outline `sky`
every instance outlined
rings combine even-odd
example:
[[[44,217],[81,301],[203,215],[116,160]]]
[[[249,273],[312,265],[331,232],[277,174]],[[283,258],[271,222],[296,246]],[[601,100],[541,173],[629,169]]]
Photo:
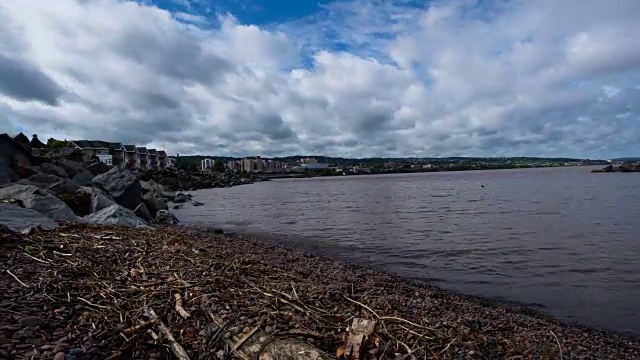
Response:
[[[165,149],[170,153],[236,156],[322,155],[352,157],[541,156],[545,157],[608,158],[640,155],[640,0],[350,0],[346,1],[272,0],[9,0],[0,2],[0,132],[38,134],[40,138],[97,139]]]

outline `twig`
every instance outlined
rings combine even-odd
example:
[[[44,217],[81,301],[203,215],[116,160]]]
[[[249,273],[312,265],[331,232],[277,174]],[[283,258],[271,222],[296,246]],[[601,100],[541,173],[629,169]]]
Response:
[[[361,303],[348,297],[344,295],[343,296],[344,298],[366,309],[372,313],[376,318],[380,319],[380,316],[373,310],[364,304]]]
[[[558,338],[555,333],[551,330],[549,330],[551,334],[552,334],[555,339],[558,346],[559,351],[560,359],[563,359],[563,353],[561,345]]]
[[[130,336],[142,330],[144,330],[152,326],[156,323],[156,319],[152,319],[150,320],[131,327],[123,330],[122,333],[127,336]]]
[[[24,255],[32,259],[41,263],[47,264],[51,264],[49,263],[51,262],[43,260],[35,257],[26,253],[21,253]]]
[[[10,275],[18,282],[25,287],[29,288],[29,285],[28,285],[23,282],[15,275],[10,271],[7,268],[6,272]]]
[[[243,334],[241,338],[237,341],[233,347],[233,350],[234,352],[238,350],[242,344],[254,334],[260,327],[261,326],[257,326],[255,327],[245,334]]]
[[[53,251],[53,254],[61,256],[73,256],[73,254],[63,253],[55,251]]]
[[[145,310],[148,315],[150,319],[156,320],[156,324],[160,332],[167,341],[172,352],[175,357],[180,360],[188,360],[190,359],[188,355],[184,349],[175,339],[170,331],[159,318],[154,310],[150,307],[145,307]]]
[[[92,306],[105,309],[111,309],[107,306],[105,306],[91,303],[91,302],[81,297],[78,297],[77,299],[82,301],[91,306]]]
[[[174,293],[175,305],[175,310],[185,319],[189,318],[191,316],[183,307],[182,302],[182,298],[179,292],[175,292],[177,293]]]
[[[448,349],[457,339],[454,338],[454,339],[449,342],[445,348],[438,353],[438,355],[440,355],[448,350]]]
[[[107,358],[104,360],[111,360],[119,358],[122,354],[122,353],[118,351]]]
[[[350,301],[363,307],[369,311],[378,319],[382,321],[383,320],[390,320],[404,322],[413,326],[427,330],[436,331],[434,328],[432,328],[417,324],[405,319],[397,317],[384,316],[380,316],[373,310],[369,307],[364,304],[363,304],[344,295],[342,296],[349,301]]]

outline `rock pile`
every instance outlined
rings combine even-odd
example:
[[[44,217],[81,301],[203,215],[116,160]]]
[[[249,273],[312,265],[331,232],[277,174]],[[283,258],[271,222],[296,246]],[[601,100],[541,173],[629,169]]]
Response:
[[[53,180],[46,175],[38,174],[31,176],[27,184],[18,182],[0,187],[0,199],[14,200],[14,204],[5,204],[0,211],[5,211],[5,217],[10,218],[11,214],[22,216],[29,212],[28,218],[33,218],[34,222],[23,222],[21,227],[12,226],[11,230],[20,230],[41,224],[41,218],[35,214],[40,214],[52,220],[140,227],[145,226],[149,223],[175,224],[177,220],[173,214],[168,214],[167,202],[177,197],[174,193],[166,192],[162,186],[153,182],[141,182],[131,171],[114,168],[105,173],[99,174],[92,179],[92,187],[81,186],[69,178],[56,178],[57,182],[50,184]],[[12,223],[20,224],[19,219],[5,219]]]
[[[191,191],[200,189],[229,187],[252,183],[259,181],[266,180],[254,174],[233,174],[213,172],[193,171],[181,169],[164,169],[160,170],[149,170],[140,173],[140,178],[145,181],[154,181],[159,184],[172,191]]]
[[[35,159],[23,145],[9,137],[0,135],[0,199],[6,200],[0,208],[0,218],[11,230],[20,231],[36,226],[49,228],[57,221],[65,221],[98,224],[115,224],[140,227],[152,223],[174,224],[178,221],[175,216],[169,212],[167,202],[176,199],[176,194],[166,191],[163,186],[152,181],[148,182],[140,181],[134,173],[128,170],[109,167],[102,163],[93,163],[86,166],[81,163],[66,159]]]
[[[630,163],[624,163],[620,165],[616,166],[612,165],[609,165],[602,169],[600,169],[592,170],[592,173],[600,173],[623,172],[640,172],[640,163],[632,163],[628,162]]]

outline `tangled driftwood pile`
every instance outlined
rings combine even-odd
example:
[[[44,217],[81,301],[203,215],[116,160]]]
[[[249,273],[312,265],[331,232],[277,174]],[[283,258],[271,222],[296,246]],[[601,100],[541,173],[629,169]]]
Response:
[[[0,230],[0,259],[5,266],[0,281],[0,358],[77,359],[251,358],[259,353],[261,359],[284,359],[279,351],[329,358],[394,359],[474,359],[523,358],[527,359],[590,358],[639,359],[638,339],[564,325],[522,309],[502,307],[483,303],[365,269],[233,236],[222,236],[178,228],[165,228],[152,230],[80,225],[69,225],[50,231],[38,231],[24,236]]]

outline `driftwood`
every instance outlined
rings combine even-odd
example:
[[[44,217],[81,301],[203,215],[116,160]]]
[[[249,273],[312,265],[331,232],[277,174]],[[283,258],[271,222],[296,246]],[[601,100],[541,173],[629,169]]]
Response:
[[[360,359],[360,350],[363,344],[373,332],[377,321],[357,318],[354,318],[352,324],[348,329],[348,336],[345,348],[345,355],[356,360]]]
[[[168,343],[170,349],[173,354],[177,359],[182,360],[190,360],[189,356],[184,349],[175,339],[169,330],[151,307],[147,307],[146,312],[150,319],[155,321],[155,323],[161,335],[165,338]]]
[[[254,328],[247,332],[232,336],[224,340],[232,349],[233,353],[241,359],[247,360],[335,360],[335,358],[306,342],[293,337],[279,336],[269,336],[264,331]],[[227,327],[224,321],[219,317],[209,312],[212,321],[219,327]]]

